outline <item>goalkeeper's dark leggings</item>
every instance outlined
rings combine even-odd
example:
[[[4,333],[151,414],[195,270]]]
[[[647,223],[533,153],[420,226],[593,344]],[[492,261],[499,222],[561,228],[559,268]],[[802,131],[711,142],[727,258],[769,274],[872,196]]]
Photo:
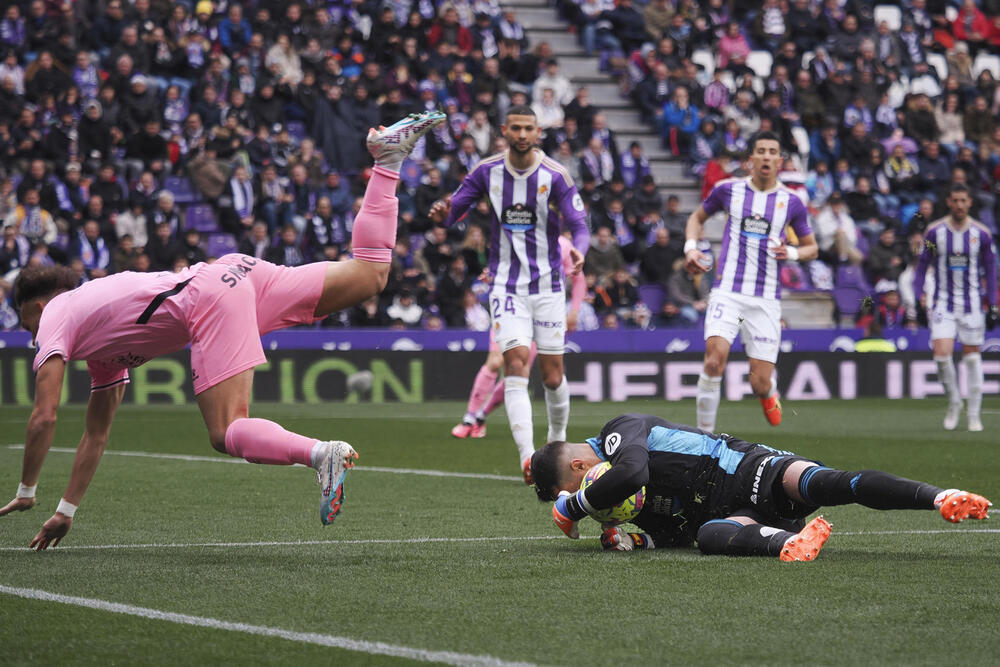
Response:
[[[843,471],[816,465],[805,470],[799,480],[799,492],[809,505],[830,506],[856,503],[870,508],[882,510],[899,509],[933,509],[935,496],[942,490],[932,485],[903,478],[876,470]],[[758,524],[743,525],[731,519],[720,519],[707,522],[699,529],[697,536],[698,546],[703,553],[738,556],[778,556],[784,543],[796,533]]]

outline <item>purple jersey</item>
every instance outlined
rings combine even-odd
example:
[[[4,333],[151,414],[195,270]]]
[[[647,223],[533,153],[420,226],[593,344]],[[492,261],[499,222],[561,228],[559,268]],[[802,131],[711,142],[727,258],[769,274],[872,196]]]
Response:
[[[560,217],[572,232],[574,248],[585,254],[590,241],[585,218],[584,205],[569,175],[560,164],[536,151],[535,166],[523,172],[515,171],[506,158],[507,152],[484,159],[468,174],[452,197],[451,212],[444,224],[449,226],[458,220],[484,196],[489,198],[491,213],[491,241],[489,253],[489,269],[496,289],[503,286],[507,293],[522,295],[561,293],[564,288],[562,278],[562,260],[558,240],[561,232]],[[558,210],[559,215],[552,214],[550,207]]]
[[[933,307],[943,309],[952,314],[967,314],[981,311],[984,296],[990,305],[997,305],[997,258],[989,229],[978,222],[970,219],[970,223],[963,231],[958,231],[949,224],[950,216],[931,224],[926,231],[924,247],[919,257],[914,283],[915,298],[920,299],[928,266],[934,266],[935,286],[933,297]],[[981,274],[985,274],[986,286],[983,291]]]
[[[805,206],[795,193],[780,183],[769,191],[758,191],[748,179],[725,179],[715,186],[703,204],[704,211],[709,215],[723,210],[727,215],[714,288],[734,293],[771,299],[780,299],[779,276],[779,262],[768,251],[768,246],[781,244],[785,236],[785,224],[790,224],[799,238],[811,234]]]

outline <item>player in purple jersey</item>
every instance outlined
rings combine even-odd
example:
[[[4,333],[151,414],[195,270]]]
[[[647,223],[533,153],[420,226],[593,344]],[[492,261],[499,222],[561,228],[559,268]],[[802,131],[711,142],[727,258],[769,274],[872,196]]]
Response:
[[[947,203],[949,215],[931,224],[926,230],[924,247],[919,257],[914,283],[915,297],[927,308],[928,300],[923,292],[927,269],[933,266],[934,278],[933,303],[928,311],[934,359],[937,365],[939,377],[950,400],[944,421],[944,429],[953,430],[957,427],[962,407],[953,359],[955,338],[962,344],[963,361],[967,371],[968,427],[969,431],[982,431],[981,408],[984,377],[980,349],[985,337],[984,330],[988,325],[991,330],[998,322],[997,257],[989,229],[967,215],[971,205],[970,193],[966,185],[956,184],[951,187]],[[989,320],[983,317],[983,300],[989,303]]]
[[[456,192],[431,206],[430,219],[448,226],[459,220],[484,196],[489,199],[491,212],[491,240],[488,271],[492,284],[489,302],[493,331],[504,357],[505,406],[526,482],[530,484],[530,458],[534,450],[532,416],[528,383],[530,344],[536,342],[544,387],[549,426],[548,441],[564,439],[569,415],[569,393],[563,370],[566,317],[562,260],[558,239],[561,232],[560,218],[572,233],[571,265],[573,274],[580,272],[589,241],[583,202],[566,170],[536,147],[541,132],[534,113],[527,105],[509,108],[502,129],[509,150],[483,159],[466,177]]]
[[[687,270],[698,275],[711,268],[711,260],[698,249],[705,221],[719,210],[727,214],[715,282],[706,313],[704,367],[698,382],[697,403],[698,428],[714,432],[721,391],[722,376],[732,343],[739,332],[750,361],[749,382],[761,402],[765,416],[773,427],[781,422],[781,404],[772,378],[780,342],[780,300],[779,273],[781,261],[808,261],[817,257],[818,248],[807,219],[807,211],[800,198],[778,181],[778,172],[783,160],[780,142],[772,132],[760,132],[750,142],[750,179],[726,179],[715,186],[703,204],[687,218],[685,256]],[[791,226],[800,241],[798,247],[786,245],[785,225]]]

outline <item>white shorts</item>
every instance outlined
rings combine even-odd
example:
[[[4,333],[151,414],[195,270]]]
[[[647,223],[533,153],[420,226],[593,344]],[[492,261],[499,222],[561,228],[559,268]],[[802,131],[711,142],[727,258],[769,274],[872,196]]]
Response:
[[[781,306],[779,301],[761,297],[736,294],[713,289],[710,295],[706,316],[704,340],[714,336],[722,337],[732,344],[739,333],[748,357],[774,363],[777,359],[781,336],[780,322],[781,314]]]
[[[509,294],[502,290],[495,290],[490,293],[489,306],[494,337],[502,352],[521,346],[530,347],[532,342],[536,343],[538,354],[563,355],[565,347],[566,315],[565,297],[561,294],[544,294],[524,296]]]
[[[981,312],[975,312],[967,314],[958,314],[952,313],[943,308],[934,308],[930,315],[931,340],[946,339],[958,340],[962,345],[977,346],[983,345],[985,338],[985,315]]]

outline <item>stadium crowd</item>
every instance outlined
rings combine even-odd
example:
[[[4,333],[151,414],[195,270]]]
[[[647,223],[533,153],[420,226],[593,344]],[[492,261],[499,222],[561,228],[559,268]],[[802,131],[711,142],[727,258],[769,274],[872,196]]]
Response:
[[[585,266],[589,292],[578,322],[581,329],[699,325],[711,281],[682,271],[685,215],[676,196],[662,197],[641,144],[622,146],[586,88],[574,89],[546,43],[530,43],[514,12],[491,0],[168,1],[162,0],[32,0],[8,3],[0,22],[0,211],[0,329],[19,323],[8,298],[15,272],[26,265],[63,262],[77,269],[81,282],[119,271],[170,271],[235,250],[289,266],[347,256],[350,232],[371,167],[364,141],[369,126],[393,123],[407,113],[441,107],[450,119],[422,142],[401,172],[399,233],[389,285],[382,295],[325,321],[324,326],[488,329],[481,281],[489,239],[489,210],[484,201],[460,224],[445,230],[427,218],[431,203],[453,190],[481,158],[505,148],[499,125],[509,104],[531,104],[544,131],[543,149],[571,172],[587,207],[593,238]],[[829,290],[847,283],[878,291],[882,326],[914,326],[924,315],[912,297],[913,264],[926,223],[944,214],[945,193],[952,183],[966,183],[976,196],[972,214],[997,233],[996,183],[1000,174],[1000,87],[995,76],[1000,46],[998,0],[902,0],[897,31],[865,0],[703,0],[561,0],[557,7],[597,63],[616,78],[667,148],[710,188],[721,178],[739,175],[747,138],[760,129],[776,131],[789,151],[783,181],[807,200],[822,255],[806,266],[790,263],[781,272],[785,288]]]

